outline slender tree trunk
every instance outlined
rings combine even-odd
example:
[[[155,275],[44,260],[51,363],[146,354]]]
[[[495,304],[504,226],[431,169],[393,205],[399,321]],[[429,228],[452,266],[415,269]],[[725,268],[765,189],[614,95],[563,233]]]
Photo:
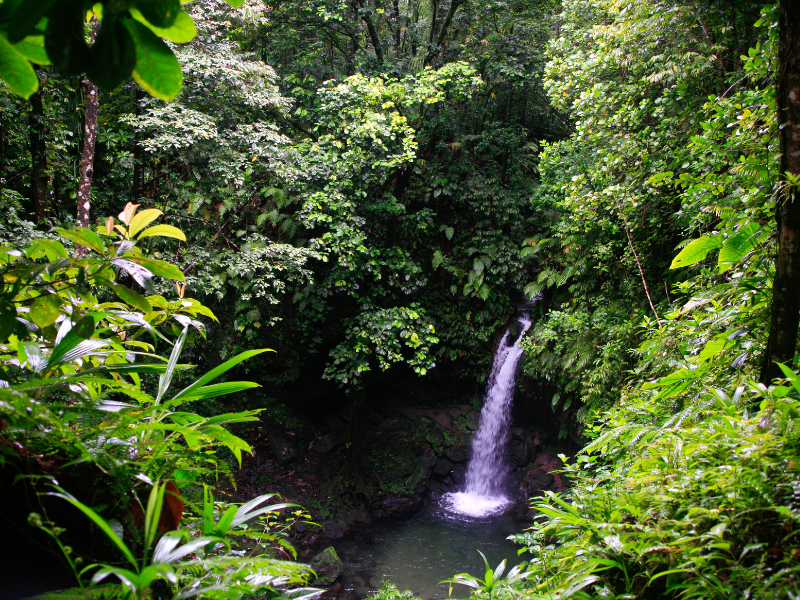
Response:
[[[5,141],[7,134],[7,130],[5,126],[0,127],[0,206],[4,205],[3,204],[3,197],[5,165]]]
[[[143,174],[144,164],[143,166],[144,151],[139,138],[139,133],[134,132],[134,139],[133,158],[134,162],[132,188],[132,197],[134,204],[142,193],[143,179]],[[135,95],[135,115],[139,117],[142,113],[141,101],[144,97],[145,93],[141,88],[137,88]]]
[[[43,111],[42,93],[41,89],[30,97],[30,109],[28,121],[30,149],[32,165],[31,186],[31,193],[34,204],[37,222],[41,223],[48,213],[47,184],[46,174],[47,160],[45,140],[46,124]]]
[[[425,61],[425,65],[428,65],[433,58],[440,52],[442,51],[445,38],[455,13],[464,0],[451,0],[451,3],[444,21],[439,30],[438,36],[435,43],[435,47],[431,47]],[[431,41],[431,45],[433,43],[434,33],[432,28],[430,37]],[[438,12],[438,2],[435,2],[435,12]]]
[[[83,130],[83,144],[79,170],[79,182],[77,194],[77,226],[88,227],[90,223],[90,201],[92,184],[96,137],[97,131],[97,120],[99,103],[97,86],[84,76],[82,83],[85,102],[85,110]],[[94,42],[99,28],[99,21],[93,15],[92,24],[91,41]],[[88,255],[88,248],[81,246],[76,246],[75,252],[78,257]]]
[[[762,379],[766,383],[783,375],[776,363],[792,364],[795,355],[800,314],[800,198],[796,198],[796,187],[790,185],[790,177],[800,177],[800,4],[795,0],[781,0],[780,7],[781,12],[779,30],[779,70],[777,90],[778,116],[781,156],[780,176],[782,184],[776,207],[776,215],[779,247],[773,284],[772,315],[769,339]]]
[[[367,26],[368,33],[375,53],[377,62],[380,64],[384,63],[383,51],[378,33],[373,22],[370,14],[366,12],[366,8],[364,3],[362,0],[358,5],[365,11],[361,18]]]

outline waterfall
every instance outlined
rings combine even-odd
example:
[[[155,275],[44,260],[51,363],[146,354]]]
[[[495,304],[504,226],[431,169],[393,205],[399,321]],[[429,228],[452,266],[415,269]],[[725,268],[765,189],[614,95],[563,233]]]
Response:
[[[515,342],[509,346],[508,342],[513,326],[508,327],[501,340],[492,367],[478,427],[473,439],[471,457],[467,467],[465,491],[446,494],[443,498],[443,506],[449,511],[473,517],[488,516],[502,511],[510,502],[505,492],[508,467],[505,461],[505,452],[509,437],[511,405],[514,393],[516,368],[522,354],[521,341],[531,322],[526,310],[517,320],[521,330]]]

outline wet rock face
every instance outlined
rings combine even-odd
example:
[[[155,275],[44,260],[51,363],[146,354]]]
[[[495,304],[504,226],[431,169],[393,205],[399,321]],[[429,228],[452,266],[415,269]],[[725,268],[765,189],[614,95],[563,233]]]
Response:
[[[312,448],[318,454],[326,454],[339,446],[342,442],[341,438],[335,433],[331,433],[314,442]]]
[[[333,547],[327,547],[324,551],[317,555],[310,561],[310,565],[317,575],[316,579],[312,582],[316,586],[325,587],[333,585],[336,580],[343,572],[343,565],[336,552]]]
[[[469,457],[467,448],[463,447],[455,447],[447,450],[445,454],[446,458],[452,462],[458,464],[462,463],[466,463]]]
[[[526,466],[530,460],[531,448],[529,444],[525,442],[519,442],[511,446],[509,456],[510,460],[515,466],[520,467]]]
[[[535,510],[530,509],[530,503],[529,499],[543,496],[545,491],[563,492],[568,484],[565,475],[557,472],[563,468],[563,461],[555,455],[560,450],[556,448],[548,448],[547,452],[538,455],[526,468],[517,470],[523,476],[519,486],[520,493],[519,500],[514,509],[519,519],[526,520],[533,520],[537,514]]]
[[[269,434],[269,441],[277,458],[282,462],[286,462],[294,458],[298,455],[298,448],[289,436],[276,430],[272,430]]]
[[[330,520],[324,523],[324,530],[325,534],[329,539],[333,540],[342,538],[346,534],[343,526],[335,521]]]
[[[445,458],[441,458],[435,465],[433,469],[433,472],[439,475],[446,476],[452,471],[454,465],[450,461]]]

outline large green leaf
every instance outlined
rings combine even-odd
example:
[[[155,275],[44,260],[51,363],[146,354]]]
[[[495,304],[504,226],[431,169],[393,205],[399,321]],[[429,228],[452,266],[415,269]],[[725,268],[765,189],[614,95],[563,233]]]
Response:
[[[719,272],[723,273],[744,259],[766,236],[759,225],[751,222],[740,228],[738,232],[727,237],[720,251],[718,259]]]
[[[61,228],[55,229],[61,236],[70,240],[77,244],[85,246],[101,254],[106,253],[106,247],[102,240],[95,232],[87,228],[79,227],[71,230]]]
[[[669,269],[674,269],[692,265],[704,260],[709,252],[722,246],[722,242],[721,237],[717,234],[712,234],[703,236],[690,242],[673,260]]]
[[[57,294],[45,294],[36,298],[33,302],[30,308],[30,315],[32,321],[43,328],[48,326],[56,321],[60,314],[60,310],[61,300]]]
[[[130,10],[132,17],[150,29],[157,35],[175,43],[185,43],[195,38],[197,34],[196,26],[189,14],[182,10],[177,14],[174,22],[170,27],[164,28],[157,27],[147,21],[139,10],[132,8]]]
[[[12,91],[27,99],[39,89],[39,79],[27,58],[9,42],[4,32],[0,31],[0,76]]]
[[[37,25],[50,9],[58,0],[45,0],[29,1],[31,0],[22,3],[14,12],[7,27],[9,41],[15,44],[19,42],[24,38],[34,33]]]
[[[143,24],[131,18],[125,18],[124,23],[133,37],[136,50],[136,66],[132,75],[139,85],[153,96],[170,102],[174,100],[182,84],[182,74],[179,62],[171,50],[164,41]]]
[[[195,389],[190,393],[182,395],[181,398],[195,400],[206,399],[214,397],[236,393],[249,389],[260,387],[258,383],[242,381],[235,381],[233,382],[226,382],[198,388]]]
[[[148,301],[140,294],[124,285],[115,283],[111,284],[118,297],[131,306],[146,313],[150,312],[152,308]]]
[[[178,363],[177,363],[183,348],[188,332],[188,325],[185,326],[177,340],[176,340],[169,358],[166,371],[159,377],[158,388],[156,403],[160,402],[171,383],[173,375]]]
[[[126,27],[118,19],[105,19],[90,50],[90,60],[87,66],[87,76],[100,88],[109,91],[117,87],[129,78],[136,63],[136,52],[132,37]]]
[[[158,224],[143,231],[137,238],[140,239],[151,236],[169,237],[181,240],[186,241],[185,234],[178,228],[165,224]]]
[[[131,238],[135,237],[137,233],[164,213],[158,209],[147,209],[137,212],[130,223],[128,232]]]
[[[50,65],[50,60],[44,47],[44,35],[29,36],[14,45],[14,48],[21,54],[30,61],[39,65]]]
[[[241,362],[264,352],[271,351],[275,351],[270,349],[257,349],[243,352],[232,358],[210,371],[198,380],[178,393],[173,399],[176,399],[191,395],[193,391],[209,383]]]
[[[156,27],[163,28],[168,28],[174,24],[178,15],[181,11],[180,4],[180,0],[137,0],[135,6],[144,18],[151,24]]]
[[[173,280],[184,281],[184,274],[178,267],[168,262],[150,258],[136,257],[134,260],[149,270],[155,275]]]

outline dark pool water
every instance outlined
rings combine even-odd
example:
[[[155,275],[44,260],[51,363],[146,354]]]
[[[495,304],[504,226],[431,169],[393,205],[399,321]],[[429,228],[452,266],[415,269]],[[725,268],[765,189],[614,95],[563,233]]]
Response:
[[[503,559],[507,559],[507,570],[522,560],[516,553],[520,547],[505,539],[509,535],[522,531],[524,527],[509,514],[472,520],[450,514],[439,507],[433,499],[416,515],[402,519],[380,523],[370,530],[339,541],[334,545],[346,568],[341,580],[346,589],[353,589],[362,598],[376,591],[384,580],[392,581],[401,590],[409,589],[424,600],[436,600],[448,597],[448,585],[438,585],[443,580],[464,572],[483,577],[485,568],[477,549],[485,554],[492,568],[496,567]],[[453,586],[453,598],[466,598],[469,594],[469,587]]]

